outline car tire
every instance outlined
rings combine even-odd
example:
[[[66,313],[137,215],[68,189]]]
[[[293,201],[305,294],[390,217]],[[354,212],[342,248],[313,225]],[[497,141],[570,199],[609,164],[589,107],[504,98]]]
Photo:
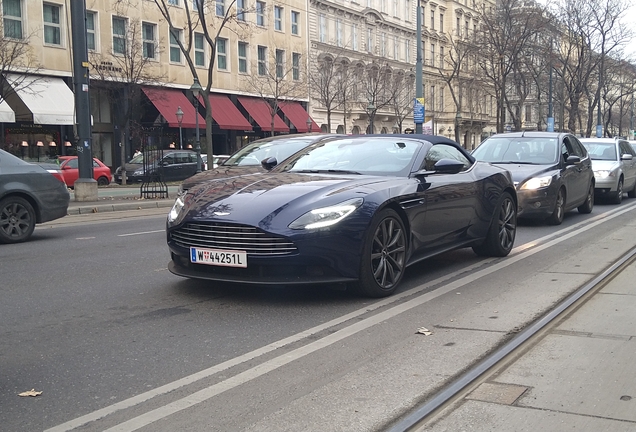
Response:
[[[22,242],[30,238],[34,230],[36,222],[36,216],[32,205],[26,200],[20,197],[12,196],[4,199],[0,201],[0,242],[5,244]]]
[[[588,214],[592,212],[594,204],[594,184],[590,183],[588,194],[583,204],[578,207],[578,209],[579,213],[584,214]]]
[[[367,232],[362,254],[359,280],[356,286],[356,291],[363,295],[371,297],[384,297],[392,294],[396,289],[403,276],[406,266],[407,234],[401,219],[395,211],[390,209],[384,209],[375,216]]]
[[[109,181],[106,177],[99,177],[97,181],[98,186],[105,186],[109,185],[110,182]]]
[[[555,203],[555,207],[553,212],[546,220],[548,224],[553,225],[559,225],[563,222],[565,211],[566,200],[566,196],[564,188],[560,188],[557,193],[557,195]]]
[[[621,204],[623,197],[624,190],[623,189],[623,178],[621,177],[618,182],[616,192],[611,196],[610,201],[611,203],[616,204]]]
[[[481,245],[473,247],[473,251],[478,255],[482,256],[503,257],[508,255],[513,247],[516,234],[517,220],[517,207],[513,198],[508,192],[504,192],[499,200],[484,242]]]

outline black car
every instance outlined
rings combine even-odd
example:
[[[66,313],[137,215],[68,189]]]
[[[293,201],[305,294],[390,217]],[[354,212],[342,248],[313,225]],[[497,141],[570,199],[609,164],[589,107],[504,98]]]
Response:
[[[0,243],[15,243],[25,241],[30,238],[34,230],[36,223],[42,223],[66,216],[70,199],[70,195],[64,182],[55,177],[44,168],[24,161],[3,150],[0,150]]]
[[[455,142],[439,136],[413,135],[358,135],[319,141],[292,156],[269,172],[261,175],[234,177],[198,184],[179,195],[167,219],[167,242],[171,253],[170,272],[181,276],[219,281],[258,284],[290,284],[352,282],[362,294],[378,297],[389,295],[395,291],[408,265],[452,249],[472,247],[476,253],[491,256],[505,256],[512,250],[516,232],[516,194],[509,171],[489,164],[477,162]]]
[[[193,186],[202,182],[241,175],[263,173],[267,171],[293,154],[318,141],[343,135],[316,133],[307,133],[305,134],[282,135],[260,139],[252,142],[231,155],[220,164],[212,169],[198,174],[184,181],[181,186],[184,191]]]
[[[595,181],[591,160],[585,148],[574,135],[567,133],[543,132],[525,132],[496,134],[487,139],[474,150],[472,154],[477,160],[491,163],[510,171],[516,187],[519,202],[518,217],[523,218],[542,218],[551,224],[557,225],[562,223],[566,211],[576,208],[582,213],[589,213],[593,210]]]
[[[125,164],[126,174],[126,183],[131,183],[142,182],[160,174],[162,181],[181,181],[196,174],[197,168],[197,156],[196,152],[189,150],[165,150],[162,152],[148,152],[140,154],[132,158],[129,162]],[[122,184],[122,167],[118,167],[114,175],[115,183]]]

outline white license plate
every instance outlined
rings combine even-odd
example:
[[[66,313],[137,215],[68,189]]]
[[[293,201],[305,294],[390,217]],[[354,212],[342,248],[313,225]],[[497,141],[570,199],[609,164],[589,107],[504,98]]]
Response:
[[[247,255],[245,251],[219,250],[200,248],[190,247],[190,259],[192,263],[211,265],[218,266],[236,267],[247,268]]]

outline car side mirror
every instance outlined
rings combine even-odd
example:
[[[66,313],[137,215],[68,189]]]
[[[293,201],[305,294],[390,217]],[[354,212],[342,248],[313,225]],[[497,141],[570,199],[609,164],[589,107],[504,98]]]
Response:
[[[268,171],[275,167],[278,163],[276,158],[274,157],[270,157],[263,159],[261,162],[262,167]]]
[[[578,156],[574,155],[570,155],[566,160],[566,165],[573,165],[580,164],[581,160],[582,159]]]
[[[634,157],[630,154],[624,154],[621,156],[621,160],[626,160],[626,161],[634,159],[632,158]]]
[[[443,158],[434,164],[434,169],[436,173],[455,174],[460,172],[464,167],[464,163],[453,159]]]

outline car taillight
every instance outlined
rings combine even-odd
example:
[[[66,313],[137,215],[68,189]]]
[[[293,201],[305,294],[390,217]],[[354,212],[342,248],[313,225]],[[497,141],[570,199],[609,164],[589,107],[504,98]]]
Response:
[[[65,183],[61,170],[48,169],[47,171],[50,173],[57,179],[63,183]]]

